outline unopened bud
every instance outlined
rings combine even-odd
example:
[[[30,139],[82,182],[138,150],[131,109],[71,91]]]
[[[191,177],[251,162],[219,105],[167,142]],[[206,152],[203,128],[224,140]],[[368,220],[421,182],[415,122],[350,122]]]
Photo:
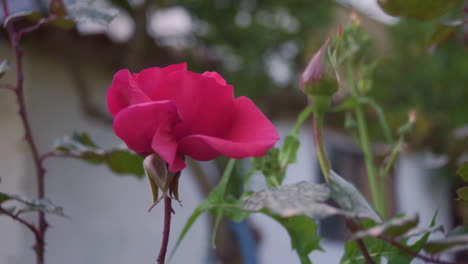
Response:
[[[326,56],[326,51],[330,42],[330,39],[327,40],[313,57],[301,76],[300,85],[304,93],[311,97],[313,105],[316,107],[315,111],[323,112],[327,111],[331,103],[331,97],[338,89],[338,83],[335,74],[328,71]]]

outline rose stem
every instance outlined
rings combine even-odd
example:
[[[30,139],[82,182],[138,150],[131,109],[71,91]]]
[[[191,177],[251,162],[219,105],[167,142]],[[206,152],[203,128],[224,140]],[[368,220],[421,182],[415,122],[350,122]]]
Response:
[[[165,206],[164,210],[164,224],[163,237],[161,246],[158,258],[157,259],[157,263],[162,264],[166,263],[165,262],[165,258],[167,250],[167,248],[169,240],[171,217],[172,212],[173,212],[171,204],[172,203],[172,199],[168,197],[165,197],[164,202]]]

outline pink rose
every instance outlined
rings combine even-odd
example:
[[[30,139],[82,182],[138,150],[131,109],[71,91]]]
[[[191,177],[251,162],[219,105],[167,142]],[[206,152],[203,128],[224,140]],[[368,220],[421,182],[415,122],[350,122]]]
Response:
[[[245,97],[234,98],[233,86],[227,84],[225,80],[216,72],[207,72],[200,74],[186,70],[186,63],[161,68],[157,67],[146,69],[138,73],[132,74],[127,70],[121,70],[116,73],[107,95],[107,100],[109,111],[114,117],[114,131],[134,152],[145,154],[156,153],[168,163],[170,172],[180,171],[185,167],[184,154],[197,160],[206,161],[222,155],[232,158],[258,157],[264,155],[275,143],[279,139],[277,130],[251,100]]]

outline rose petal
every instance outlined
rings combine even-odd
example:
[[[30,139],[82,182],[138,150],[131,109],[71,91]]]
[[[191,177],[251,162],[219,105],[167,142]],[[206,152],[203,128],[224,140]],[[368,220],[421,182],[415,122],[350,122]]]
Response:
[[[180,171],[186,167],[183,154],[177,152],[178,150],[178,144],[177,140],[173,134],[172,128],[179,119],[169,119],[159,126],[155,133],[153,137],[151,146],[154,151],[164,160],[168,163],[170,172],[176,172]]]
[[[205,76],[213,78],[220,84],[224,86],[225,85],[227,85],[227,82],[225,80],[219,73],[215,72],[207,72],[209,71],[202,73],[202,76]]]
[[[148,102],[150,101],[149,97],[141,90],[137,84],[128,70],[120,70],[114,75],[112,84],[109,89],[107,95],[107,100],[108,108],[111,114],[115,116],[119,112],[130,105],[141,103]]]
[[[174,123],[180,120],[177,114],[177,110],[175,104],[170,101],[158,101],[133,105],[124,109],[117,114],[114,120],[114,130],[117,136],[125,142],[129,148],[138,153],[148,153],[153,152],[151,145],[156,132],[161,128]]]
[[[158,94],[160,90],[159,83],[167,77],[171,73],[179,71],[186,71],[187,67],[187,63],[183,63],[179,64],[176,64],[161,68],[159,67],[154,67],[142,70],[140,73],[133,75],[136,81],[144,92],[151,98],[155,100],[156,95]]]
[[[215,78],[203,76],[193,72],[188,71],[184,72],[174,72],[166,79],[159,84],[161,91],[158,95],[157,100],[173,100],[177,106],[178,112],[183,122],[175,128],[175,134],[178,139],[190,134],[201,134],[218,137],[223,135],[230,127],[230,117],[232,114],[232,103],[234,98],[233,87],[229,85],[224,86],[218,83]]]
[[[272,124],[255,105],[251,100],[245,97],[240,97],[234,100],[234,114],[231,119],[232,123],[224,138],[211,137],[206,135],[191,135],[184,138],[179,142],[179,151],[188,155],[197,160],[211,160],[222,154],[228,157],[237,159],[249,157],[256,157],[264,155],[269,149],[273,147],[276,142],[279,138],[276,128]]]

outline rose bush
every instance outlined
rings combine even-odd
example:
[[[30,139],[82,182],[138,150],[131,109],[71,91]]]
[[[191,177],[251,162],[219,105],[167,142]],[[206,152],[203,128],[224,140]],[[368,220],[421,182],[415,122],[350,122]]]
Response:
[[[276,129],[251,100],[245,97],[234,98],[233,86],[227,84],[225,80],[216,72],[206,72],[202,74],[187,71],[185,63],[162,68],[156,67],[150,68],[134,74],[125,69],[117,72],[108,91],[107,100],[109,111],[114,117],[114,128],[116,135],[122,139],[131,150],[143,154],[156,153],[166,161],[171,172],[181,171],[185,166],[184,156],[187,155],[197,160],[205,161],[210,160],[222,155],[232,158],[241,158],[262,156],[272,147],[279,138]]]

